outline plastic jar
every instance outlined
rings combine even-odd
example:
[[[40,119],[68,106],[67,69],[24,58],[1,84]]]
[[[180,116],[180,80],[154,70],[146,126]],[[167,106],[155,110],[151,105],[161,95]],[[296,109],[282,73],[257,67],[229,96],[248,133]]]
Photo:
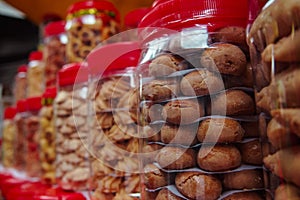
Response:
[[[45,85],[44,78],[44,70],[43,53],[40,51],[32,51],[29,56],[29,60],[27,74],[27,98],[32,97],[41,96],[44,90],[44,83]]]
[[[16,102],[18,101],[26,98],[27,82],[27,72],[28,66],[25,64],[24,64],[20,66],[19,65],[16,76],[15,77],[14,87],[13,89],[15,101]]]
[[[87,149],[84,145],[88,134],[88,127],[87,116],[88,110],[87,103],[88,81],[88,74],[86,66],[82,63],[71,63],[66,65],[58,72],[58,91],[55,100],[55,119],[56,141],[56,174],[57,184],[64,189],[69,190],[87,190],[89,185],[90,170],[89,167],[88,153]]]
[[[16,127],[14,122],[14,118],[17,112],[16,108],[14,107],[7,107],[4,111],[4,117],[2,135],[2,162],[3,166],[7,168],[11,168],[14,167],[15,155],[16,134]]]
[[[55,145],[55,139],[54,114],[54,110],[53,105],[56,94],[56,87],[48,87],[45,91],[42,97],[42,107],[39,114],[40,118],[39,139],[39,145],[41,168],[41,182],[48,184],[54,184],[56,179],[55,174],[55,159],[56,155],[55,150],[56,152]]]
[[[142,178],[145,191],[141,198],[148,199],[161,198],[168,195],[181,199],[229,199],[242,196],[252,199],[257,198],[261,200],[264,196],[264,189],[261,146],[259,139],[251,69],[250,64],[248,47],[246,41],[246,32],[249,8],[248,1],[222,1],[206,0],[202,1],[184,0],[170,0],[156,5],[142,20],[139,25],[139,35],[142,40],[143,50],[138,69],[140,106],[139,110],[140,136],[144,136],[143,153],[143,174]]]
[[[292,11],[299,9],[299,2],[273,1],[272,5],[269,0],[268,3],[254,21],[249,33],[248,40],[255,83],[255,89],[256,105],[258,110],[260,122],[260,134],[264,149],[263,154],[264,159],[265,177],[266,188],[270,193],[274,199],[288,199],[299,198],[298,192],[300,191],[300,174],[296,169],[298,165],[297,158],[300,150],[299,129],[300,123],[299,121],[300,117],[299,74],[300,76],[299,41],[300,40],[298,15]],[[272,24],[276,24],[276,30],[270,24],[266,21],[272,21]],[[283,16],[287,12],[291,14]],[[284,16],[285,23],[282,21]]]
[[[87,58],[88,63],[91,73],[91,81],[89,85],[90,90],[90,108],[91,110],[89,118],[90,124],[90,141],[93,141],[91,146],[92,162],[91,164],[94,190],[93,199],[106,199],[110,197],[118,197],[121,199],[133,198],[139,196],[140,190],[139,164],[137,155],[139,147],[138,142],[136,121],[137,99],[137,93],[134,74],[140,54],[140,49],[137,42],[120,42],[106,45],[92,51]]]
[[[77,2],[70,6],[67,12],[66,27],[67,34],[68,38],[68,42],[66,47],[66,51],[67,59],[69,63],[74,62],[82,62],[90,52],[94,48],[103,41],[107,39],[111,36],[119,32],[120,27],[120,16],[119,12],[112,3],[104,0],[96,0],[92,1],[85,1]]]
[[[26,146],[25,148],[26,154],[25,158],[26,162],[26,166],[25,170],[26,174],[30,177],[36,177],[36,178],[40,177],[41,167],[41,165],[39,157],[39,123],[40,121],[39,112],[42,106],[41,101],[41,96],[37,96],[39,97],[35,97],[27,98],[28,114],[28,115],[25,119],[25,136]]]
[[[15,120],[16,128],[16,134],[17,134],[16,138],[15,153],[16,151],[15,158],[15,168],[20,171],[25,171],[26,160],[25,159],[26,152],[25,145],[26,143],[25,138],[26,134],[25,129],[25,120],[28,115],[28,110],[27,101],[25,98],[24,100],[20,100],[16,103],[17,113],[14,119]]]
[[[45,83],[46,87],[55,87],[56,85],[56,79],[58,71],[61,69],[64,64],[66,64],[66,51],[67,37],[65,29],[65,21],[54,21],[56,22],[51,22],[46,25],[44,29],[44,46],[43,51],[45,66]]]

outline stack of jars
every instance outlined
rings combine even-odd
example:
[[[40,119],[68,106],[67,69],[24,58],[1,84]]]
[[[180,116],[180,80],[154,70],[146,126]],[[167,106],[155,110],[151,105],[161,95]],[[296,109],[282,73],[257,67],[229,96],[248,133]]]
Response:
[[[264,199],[264,189],[261,146],[259,141],[258,124],[254,100],[252,76],[250,65],[248,47],[246,41],[246,28],[248,21],[248,1],[194,1],[170,0],[158,4],[144,17],[139,26],[140,30],[139,34],[143,40],[143,52],[138,71],[139,79],[140,113],[139,122],[142,127],[140,134],[144,137],[143,152],[144,158],[142,159],[144,171],[143,182],[146,188],[142,198],[159,199],[166,197],[177,199]]]
[[[137,42],[119,42],[106,45],[94,50],[88,57],[88,63],[91,73],[91,81],[89,85],[90,115],[89,114],[90,128],[90,144],[89,149],[92,156],[91,162],[93,183],[93,199],[110,199],[114,197],[117,199],[135,199],[139,196],[140,190],[139,184],[140,182],[138,153],[139,149],[139,144],[137,120],[137,90],[134,75],[140,54],[140,50]]]

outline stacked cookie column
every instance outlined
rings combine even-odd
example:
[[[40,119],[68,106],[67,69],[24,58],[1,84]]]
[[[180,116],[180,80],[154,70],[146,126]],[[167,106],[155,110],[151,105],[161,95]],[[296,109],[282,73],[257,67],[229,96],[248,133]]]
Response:
[[[258,131],[258,121],[256,113],[253,90],[252,74],[249,62],[249,52],[247,47],[245,30],[247,19],[243,12],[247,13],[247,2],[236,5],[218,2],[223,10],[240,9],[241,13],[235,17],[239,20],[226,22],[226,16],[221,24],[211,19],[213,25],[207,25],[199,26],[206,20],[188,18],[194,9],[199,9],[197,13],[208,8],[201,2],[186,2],[183,6],[181,1],[174,0],[163,3],[156,7],[145,16],[140,25],[142,27],[155,26],[160,22],[162,27],[176,29],[181,31],[163,30],[157,29],[155,33],[156,39],[145,42],[145,50],[139,66],[140,88],[139,114],[140,136],[144,138],[142,146],[143,155],[142,159],[144,176],[142,180],[145,187],[143,199],[163,199],[167,198],[180,199],[264,199],[264,189],[262,165],[262,154]],[[159,20],[160,16],[173,11],[189,19],[189,23],[185,24],[186,18],[179,20],[169,21],[164,24]],[[140,36],[144,33],[152,36],[147,28],[140,32]],[[191,12],[177,11],[177,7],[182,7]],[[192,25],[194,19],[197,27],[185,28]],[[165,18],[172,20],[171,16]],[[158,35],[161,30],[163,35]]]

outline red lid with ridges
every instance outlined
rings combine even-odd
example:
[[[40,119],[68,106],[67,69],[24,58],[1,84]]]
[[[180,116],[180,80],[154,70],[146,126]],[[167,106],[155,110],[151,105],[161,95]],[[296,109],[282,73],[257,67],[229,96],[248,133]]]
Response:
[[[29,61],[38,60],[42,60],[43,58],[43,53],[40,51],[34,51],[30,53],[29,57]]]
[[[17,112],[17,111],[16,107],[7,107],[6,109],[5,107],[4,114],[4,119],[13,119],[15,116]]]
[[[40,109],[41,109],[42,105],[42,97],[40,96],[36,97],[27,98],[27,100],[28,110],[31,111],[36,111]]]
[[[49,98],[54,99],[56,97],[57,91],[56,87],[48,87],[47,89],[46,87],[44,94],[43,92],[42,98]]]
[[[124,18],[124,23],[126,27],[134,28],[138,27],[138,25],[143,17],[152,9],[147,7],[141,7],[143,8],[138,8],[127,13]]]
[[[109,44],[98,48],[94,50],[88,55],[87,59],[88,65],[90,70],[93,75],[106,74],[119,70],[125,69],[129,67],[136,67],[138,63],[141,51],[140,47],[138,42],[116,42],[118,43]]]
[[[19,66],[17,71],[20,72],[27,72],[28,66],[29,65],[24,64],[20,66]]]
[[[59,69],[58,76],[58,80],[59,86],[73,85],[78,83],[87,82],[88,80],[88,71],[87,66],[83,63],[71,63],[64,65],[60,71]]]
[[[65,21],[54,21],[49,23],[45,26],[44,31],[45,37],[53,36],[54,35],[58,35],[65,32]]]
[[[73,4],[68,8],[67,12],[68,14],[72,14],[78,11],[86,9],[90,9],[94,8],[98,10],[109,11],[113,12],[117,21],[120,21],[120,14],[118,10],[113,3],[110,2],[105,0],[86,0],[88,1],[83,1],[77,2]],[[112,15],[111,17],[113,17]]]
[[[27,99],[23,99],[18,101],[17,102],[16,107],[17,109],[18,114],[19,113],[28,111],[28,108]]]

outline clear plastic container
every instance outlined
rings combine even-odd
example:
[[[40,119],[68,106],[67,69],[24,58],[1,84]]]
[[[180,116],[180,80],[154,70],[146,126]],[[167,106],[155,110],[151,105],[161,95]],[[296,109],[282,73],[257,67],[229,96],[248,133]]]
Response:
[[[29,58],[27,74],[27,98],[35,97],[37,96],[41,96],[44,91],[45,86],[44,77],[44,70],[43,53],[40,51],[34,51],[30,53]]]
[[[16,128],[14,120],[15,114],[16,116],[17,111],[15,107],[6,107],[4,111],[4,117],[2,133],[2,163],[4,167],[9,168],[13,168],[15,163],[15,154],[16,136]]]
[[[16,138],[15,153],[16,151],[15,158],[15,168],[20,171],[24,172],[25,171],[26,161],[25,159],[26,155],[26,141],[25,136],[26,138],[25,125],[25,120],[28,115],[28,110],[27,99],[23,99],[25,100],[19,100],[16,104],[17,109],[17,113],[14,119],[15,120],[16,128],[16,134],[17,134]]]
[[[66,190],[89,190],[89,184],[90,172],[89,163],[89,154],[85,145],[87,142],[87,137],[89,132],[87,118],[88,108],[87,103],[88,81],[88,74],[87,67],[82,63],[71,63],[66,65],[58,72],[58,91],[54,102],[55,110],[55,120],[56,142],[56,179],[59,186]]]
[[[105,199],[112,197],[123,199],[134,199],[138,197],[140,192],[139,161],[138,157],[139,143],[136,120],[137,98],[136,84],[134,74],[140,55],[140,50],[137,42],[117,42],[119,43],[110,44],[100,47],[92,51],[87,58],[91,73],[91,81],[89,85],[90,108],[91,110],[89,118],[90,124],[90,140],[91,142],[90,151],[93,156],[91,164],[94,190],[93,195],[93,199]]]
[[[42,97],[42,107],[39,114],[40,119],[39,136],[39,153],[41,165],[41,182],[48,184],[55,184],[56,179],[55,174],[55,160],[56,156],[55,141],[56,138],[55,134],[54,119],[54,109],[53,105],[56,94],[56,87],[47,87]]]
[[[83,1],[77,2],[70,6],[67,12],[66,27],[68,42],[66,47],[66,51],[67,59],[69,63],[76,62],[82,62],[90,52],[92,50],[99,44],[103,41],[116,34],[120,32],[120,16],[119,12],[116,8],[111,2],[103,0],[91,0],[87,1]]]
[[[144,172],[142,178],[145,189],[142,198],[147,199],[161,198],[168,195],[180,199],[229,199],[233,196],[239,195],[252,199],[263,199],[265,195],[263,178],[261,145],[258,133],[258,118],[256,114],[249,50],[246,41],[246,30],[248,23],[249,4],[247,0],[241,1],[222,1],[206,0],[202,1],[182,0],[170,0],[157,4],[142,20],[139,25],[139,35],[142,40],[143,50],[138,69],[139,84],[139,112],[140,136],[144,138],[142,159]]]
[[[252,25],[248,36],[248,40],[255,83],[255,89],[256,105],[258,110],[260,121],[260,134],[264,147],[263,155],[264,159],[265,177],[266,188],[274,199],[288,199],[299,198],[300,184],[300,175],[297,170],[299,165],[298,159],[300,148],[299,134],[300,104],[299,88],[300,62],[299,56],[300,34],[298,27],[300,26],[298,14],[294,11],[300,9],[299,2],[293,1],[270,1],[256,18]],[[277,25],[275,30],[273,25]]]
[[[56,80],[58,71],[61,69],[64,64],[66,64],[66,52],[67,37],[65,29],[65,21],[54,21],[56,22],[51,22],[46,25],[44,29],[44,35],[43,40],[44,46],[43,51],[45,66],[45,86],[48,87],[55,87],[56,85]]]
[[[41,100],[41,96],[37,96],[39,97],[35,97],[27,98],[28,114],[25,119],[25,144],[26,144],[25,148],[26,154],[25,158],[26,162],[25,173],[26,171],[27,176],[32,177],[36,177],[36,178],[40,177],[41,169],[41,165],[39,157],[39,140],[40,138],[39,133],[39,129],[40,121],[39,112],[42,106]]]
[[[14,96],[15,102],[19,102],[18,101],[26,98],[27,82],[27,72],[28,66],[24,64],[20,66],[19,65],[17,72],[16,76],[15,76],[13,92],[14,92]]]

